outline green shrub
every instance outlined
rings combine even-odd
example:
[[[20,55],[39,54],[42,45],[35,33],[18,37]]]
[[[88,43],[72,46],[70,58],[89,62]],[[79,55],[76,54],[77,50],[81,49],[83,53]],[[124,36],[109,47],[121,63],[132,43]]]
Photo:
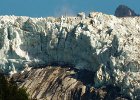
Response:
[[[23,88],[18,88],[17,84],[12,80],[12,79],[8,82],[4,75],[0,74],[0,100],[29,100],[28,95],[26,92],[27,91]]]

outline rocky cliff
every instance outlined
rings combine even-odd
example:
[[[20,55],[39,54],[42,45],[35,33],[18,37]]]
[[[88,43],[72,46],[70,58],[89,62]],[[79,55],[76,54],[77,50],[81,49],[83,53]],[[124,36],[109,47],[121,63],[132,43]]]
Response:
[[[115,16],[120,17],[129,17],[140,16],[133,11],[135,10],[133,10],[128,7],[124,5],[119,5],[116,10],[115,12]]]
[[[2,72],[7,72],[14,73],[17,71],[21,71],[25,68],[29,66],[33,67],[40,66],[54,65],[65,66],[69,66],[78,69],[84,69],[95,73],[94,80],[94,87],[100,87],[106,84],[111,84],[122,88],[121,92],[129,96],[133,99],[140,98],[140,55],[139,51],[140,47],[139,45],[140,43],[140,17],[128,18],[117,18],[114,16],[93,12],[95,13],[90,13],[89,17],[67,17],[55,18],[51,17],[45,18],[31,18],[27,17],[5,16],[0,16],[0,68]]]
[[[22,73],[18,73],[13,75],[13,79],[17,82],[19,87],[23,87],[27,89],[27,91],[32,99],[43,100],[127,100],[129,99],[124,96],[124,98],[122,93],[121,95],[121,89],[112,85],[105,85],[99,88],[95,88],[91,85],[93,85],[93,79],[92,79],[94,75],[93,73],[85,70],[78,70],[66,67],[60,67],[54,66],[56,67],[47,66],[49,67],[43,68],[33,69],[29,71],[26,71]]]

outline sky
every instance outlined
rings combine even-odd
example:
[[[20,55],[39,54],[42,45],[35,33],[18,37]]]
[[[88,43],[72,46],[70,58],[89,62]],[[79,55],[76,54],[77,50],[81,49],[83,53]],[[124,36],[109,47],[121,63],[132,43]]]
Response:
[[[132,9],[137,13],[140,13],[140,0],[0,0],[0,15],[11,15],[22,16],[39,17],[56,16],[60,16],[65,14],[65,11],[67,15],[76,16],[76,14],[80,12],[84,12],[87,14],[90,12],[102,12],[108,14],[114,14],[116,8],[121,4],[126,5]]]

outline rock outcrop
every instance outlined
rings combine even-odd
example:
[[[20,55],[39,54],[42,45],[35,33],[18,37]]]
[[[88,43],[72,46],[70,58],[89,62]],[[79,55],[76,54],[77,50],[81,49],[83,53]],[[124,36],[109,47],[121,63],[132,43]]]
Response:
[[[136,17],[132,18],[131,17],[125,18],[118,18],[114,16],[93,12],[95,13],[90,13],[89,17],[82,18],[78,17],[67,17],[55,18],[51,17],[45,18],[31,18],[27,17],[5,16],[0,16],[0,69],[4,72],[8,73],[9,72],[12,74],[21,71],[29,66],[35,67],[38,66],[55,65],[72,67],[78,69],[84,69],[95,73],[94,81],[95,83],[94,87],[101,87],[105,84],[112,84],[122,88],[121,92],[124,93],[134,99],[140,98],[140,51],[139,53],[140,47],[140,17]]]
[[[119,5],[116,10],[115,12],[115,16],[120,17],[131,17],[138,16],[138,14],[136,14],[133,10],[128,7],[124,5]]]
[[[104,86],[100,88],[97,89],[87,84],[88,83],[86,82],[91,80],[83,79],[83,76],[78,72],[80,71],[69,68],[53,67],[47,67],[45,68],[33,69],[29,71],[26,71],[22,73],[18,73],[13,75],[13,79],[17,82],[18,82],[19,87],[23,87],[27,89],[27,91],[32,99],[43,100],[103,100],[118,100],[122,99],[122,100],[126,100],[128,99],[123,99],[122,95],[120,92],[121,91],[118,87],[110,86]],[[84,75],[88,74],[89,72],[88,73],[84,73]],[[88,76],[86,77],[90,77],[92,76]],[[85,80],[85,82],[83,81]]]

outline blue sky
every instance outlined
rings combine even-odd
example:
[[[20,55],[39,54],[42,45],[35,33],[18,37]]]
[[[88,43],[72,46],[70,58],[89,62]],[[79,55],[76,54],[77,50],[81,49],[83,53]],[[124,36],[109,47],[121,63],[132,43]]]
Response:
[[[135,10],[136,13],[140,13],[140,0],[0,0],[0,15],[10,15],[25,16],[38,17],[55,16],[59,16],[67,12],[68,15],[75,15],[79,12],[85,12],[88,14],[89,12],[96,11],[105,13],[110,14],[114,14],[114,12],[117,6],[121,4],[124,4],[128,6],[134,10]]]

